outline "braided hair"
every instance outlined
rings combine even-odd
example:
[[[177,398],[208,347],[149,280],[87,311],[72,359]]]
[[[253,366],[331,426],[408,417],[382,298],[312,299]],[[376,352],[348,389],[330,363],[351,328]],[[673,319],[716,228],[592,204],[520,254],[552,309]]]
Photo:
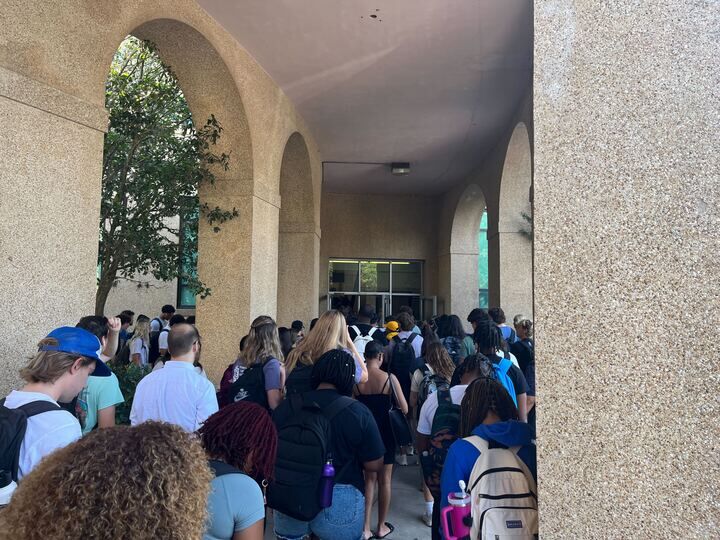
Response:
[[[334,385],[339,393],[343,395],[350,396],[355,382],[355,362],[352,356],[344,350],[340,349],[333,349],[320,356],[313,366],[311,377],[312,388],[315,389],[322,383],[326,383]]]
[[[259,405],[248,401],[239,401],[223,408],[208,418],[198,431],[203,446],[211,459],[218,459],[241,470],[261,484],[263,480],[270,481],[273,477],[278,441],[277,431],[267,411]]]
[[[480,377],[494,377],[494,372],[490,360],[482,354],[479,353],[465,357],[452,374],[451,386],[455,386],[461,383],[461,379],[468,373],[476,373]]]
[[[499,417],[500,421],[515,420],[519,418],[518,411],[511,397],[503,385],[495,379],[487,377],[480,377],[472,382],[466,390],[461,403],[459,437],[468,437],[476,427],[483,423],[490,411]]]
[[[473,339],[479,352],[485,355],[490,355],[501,349],[502,341],[500,330],[492,319],[476,320],[476,327],[473,335]]]

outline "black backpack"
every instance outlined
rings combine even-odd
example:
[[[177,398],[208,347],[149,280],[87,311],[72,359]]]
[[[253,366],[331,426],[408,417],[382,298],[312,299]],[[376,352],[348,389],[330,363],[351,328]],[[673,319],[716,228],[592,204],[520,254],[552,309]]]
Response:
[[[395,345],[393,349],[389,368],[389,372],[395,375],[399,382],[406,400],[409,399],[411,380],[411,371],[415,364],[416,356],[412,343],[418,334],[412,333],[409,337],[403,340],[398,335],[393,338]]]
[[[153,321],[158,321],[160,327],[160,331],[154,331],[150,332],[149,337],[150,344],[149,345],[148,361],[150,365],[154,365],[159,356],[159,336],[163,328],[163,321],[159,318],[154,318]]]
[[[254,364],[246,368],[238,379],[225,390],[220,397],[219,402],[220,408],[239,401],[249,401],[259,404],[269,411],[269,405],[265,385],[264,366],[270,358],[264,361],[266,362]]]
[[[453,404],[449,388],[442,388],[437,390],[438,407],[433,418],[428,449],[420,458],[420,462],[426,484],[433,497],[440,498],[441,494],[441,475],[450,446],[457,440],[460,417],[460,405]]]
[[[282,426],[278,426],[278,448],[275,469],[275,480],[268,486],[267,495],[268,506],[295,519],[306,522],[314,519],[321,510],[319,487],[324,465],[331,456],[332,441],[331,430],[331,420],[340,412],[356,401],[346,396],[341,396],[324,408],[313,402],[306,402],[305,395],[294,394],[288,397],[292,412],[287,420]],[[336,481],[353,461],[349,460],[335,476]]]
[[[60,406],[54,403],[42,400],[31,402],[14,409],[6,408],[4,398],[0,402],[0,470],[10,471],[13,481],[18,481],[18,471],[20,450],[26,431],[28,418],[48,411],[61,410]]]
[[[297,363],[294,369],[288,376],[286,382],[286,395],[299,394],[312,390],[312,366],[299,363]]]
[[[130,340],[126,340],[123,344],[119,351],[112,361],[115,365],[126,366],[130,364]]]

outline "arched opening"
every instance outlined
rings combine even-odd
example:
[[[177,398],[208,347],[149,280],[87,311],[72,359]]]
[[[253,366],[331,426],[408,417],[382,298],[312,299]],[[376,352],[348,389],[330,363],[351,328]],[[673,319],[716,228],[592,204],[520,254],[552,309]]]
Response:
[[[521,122],[515,128],[509,141],[500,182],[497,218],[495,223],[490,223],[489,238],[490,260],[490,305],[502,307],[509,320],[517,313],[532,317],[533,309],[532,244],[532,213],[530,200],[532,180],[532,156],[529,135],[526,125]]]
[[[449,276],[450,280],[449,303],[445,308],[446,313],[456,314],[464,321],[467,315],[471,310],[479,305],[482,287],[481,278],[483,274],[487,275],[487,270],[480,267],[482,253],[480,248],[483,242],[481,227],[486,208],[485,196],[479,186],[471,183],[465,190],[457,203],[451,231]],[[483,260],[487,260],[486,252]]]
[[[251,291],[250,262],[252,255],[253,173],[252,150],[249,128],[241,97],[232,76],[220,55],[200,32],[181,22],[168,19],[156,19],[143,24],[132,31],[131,35],[154,44],[161,59],[174,73],[194,119],[198,123],[214,116],[222,126],[222,133],[212,152],[230,155],[227,169],[218,163],[209,166],[215,180],[211,183],[201,183],[198,194],[199,202],[208,208],[237,209],[239,216],[220,225],[220,231],[216,232],[217,223],[211,224],[205,219],[199,219],[197,241],[197,272],[199,279],[209,287],[210,295],[205,298],[196,297],[196,321],[204,340],[202,361],[209,376],[217,379],[228,362],[236,353],[239,336],[227,331],[229,320],[244,323],[250,320]]]
[[[314,218],[314,198],[310,157],[304,138],[297,132],[290,136],[284,150],[280,174],[280,188],[281,204],[279,220],[277,302],[277,319],[280,325],[289,326],[294,319],[308,321],[316,315],[317,311],[320,240]]]

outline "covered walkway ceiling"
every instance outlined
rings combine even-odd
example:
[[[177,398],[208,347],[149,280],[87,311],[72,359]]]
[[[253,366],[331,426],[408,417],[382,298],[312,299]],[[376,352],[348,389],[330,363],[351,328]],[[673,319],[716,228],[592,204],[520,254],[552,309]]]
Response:
[[[532,3],[526,0],[334,0],[199,0],[201,5],[236,37],[293,101],[318,141],[324,162],[324,189],[331,192],[439,194],[471,172],[497,141],[530,84],[532,67]],[[408,177],[392,176],[386,164],[394,161],[411,162],[412,172]]]

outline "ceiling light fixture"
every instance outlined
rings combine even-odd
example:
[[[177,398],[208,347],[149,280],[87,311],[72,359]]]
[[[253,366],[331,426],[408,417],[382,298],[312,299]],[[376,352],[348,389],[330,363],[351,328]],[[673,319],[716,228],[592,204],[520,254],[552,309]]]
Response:
[[[400,176],[404,176],[410,174],[410,163],[406,162],[393,162],[391,165],[391,171],[393,175]]]

